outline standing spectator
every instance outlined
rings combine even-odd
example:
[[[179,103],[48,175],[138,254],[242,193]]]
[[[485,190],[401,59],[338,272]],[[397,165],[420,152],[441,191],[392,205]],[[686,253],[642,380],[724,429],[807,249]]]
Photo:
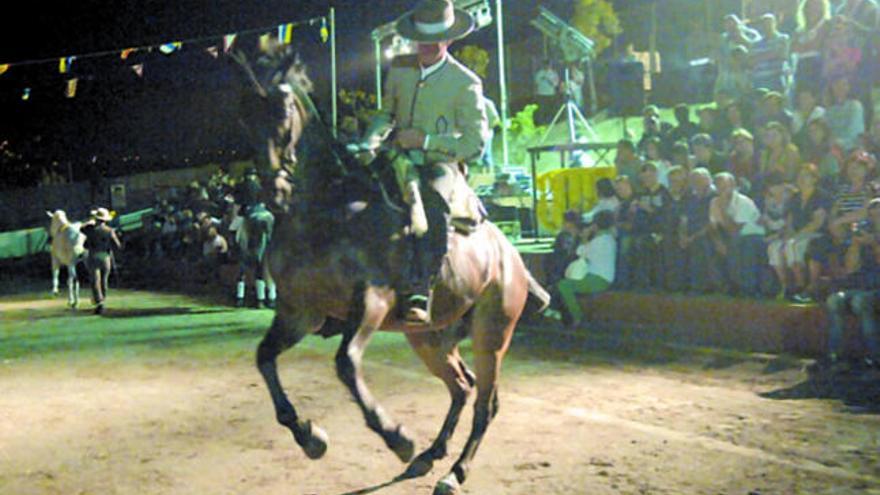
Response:
[[[695,168],[689,175],[691,194],[687,202],[681,228],[680,245],[685,252],[688,260],[687,271],[687,285],[690,290],[699,293],[705,293],[717,288],[720,283],[720,275],[714,252],[714,248],[709,235],[710,223],[709,213],[711,201],[715,196],[712,181],[712,176],[706,168]]]
[[[710,219],[715,235],[716,248],[720,256],[724,258],[734,294],[749,297],[759,296],[760,282],[760,273],[764,265],[764,252],[763,238],[766,230],[760,223],[760,212],[752,199],[737,191],[736,180],[734,176],[726,171],[715,175],[715,184],[718,194],[710,203]]]
[[[485,106],[486,113],[488,121],[489,135],[479,165],[486,172],[491,172],[499,170],[494,163],[493,150],[495,131],[499,126],[503,125],[496,104],[489,98],[484,96],[483,99]]]
[[[642,184],[641,192],[631,206],[634,212],[633,231],[633,242],[628,263],[633,271],[635,288],[650,290],[660,288],[663,283],[662,271],[663,265],[660,244],[663,233],[662,219],[665,209],[669,202],[669,192],[659,182],[657,165],[652,162],[647,162],[641,167],[640,180]]]
[[[565,305],[572,327],[577,328],[583,320],[583,313],[577,298],[577,294],[592,294],[608,290],[615,279],[617,244],[613,233],[614,221],[614,214],[608,211],[603,211],[596,216],[594,225],[584,230],[583,239],[584,243],[577,248],[577,259],[566,269],[566,278],[558,283],[557,287]]]
[[[535,74],[534,79],[536,104],[538,104],[538,109],[535,115],[536,124],[541,125],[545,125],[549,124],[556,110],[557,102],[557,93],[560,83],[559,75],[553,66],[550,60],[546,58],[541,68]]]
[[[690,108],[685,104],[680,104],[675,106],[674,111],[677,126],[670,131],[666,142],[673,143],[683,140],[688,143],[692,137],[699,132],[698,126],[690,120]]]
[[[820,90],[821,66],[821,53],[830,17],[830,6],[828,0],[802,0],[798,8],[797,19],[797,30],[792,34],[791,51],[794,68],[794,78],[795,86],[798,90],[805,89],[816,91]],[[798,131],[793,129],[794,134]]]
[[[667,187],[668,187],[668,174],[671,167],[670,161],[664,158],[662,149],[663,147],[662,140],[658,137],[653,137],[647,141],[644,151],[645,159],[647,161],[652,161],[657,164],[659,172],[660,183]]]
[[[730,99],[735,101],[747,95],[753,89],[752,74],[750,66],[749,51],[747,47],[743,45],[737,45],[731,49],[728,64],[729,64],[724,71],[719,68],[719,73],[714,86],[715,101],[719,101],[719,95],[724,94],[728,95]]]
[[[851,86],[848,78],[844,76],[837,76],[832,79],[828,89],[828,102],[826,117],[832,137],[841,147],[846,154],[852,151],[858,143],[858,139],[865,130],[864,115],[862,104],[850,95]]]
[[[828,354],[820,365],[835,366],[842,349],[846,314],[852,314],[858,317],[862,336],[866,347],[867,355],[863,363],[871,368],[880,368],[880,335],[877,323],[878,295],[880,297],[880,265],[877,261],[880,257],[880,199],[874,199],[869,204],[867,221],[857,227],[853,237],[853,241],[847,249],[845,268],[848,280],[843,289],[835,292],[828,297],[826,305],[829,317],[829,333]]]
[[[732,131],[730,139],[731,145],[731,150],[728,159],[728,171],[732,173],[739,181],[748,181],[749,184],[755,180],[759,169],[758,158],[755,147],[754,138],[750,132],[743,128],[739,128]]]
[[[634,181],[638,176],[642,166],[642,160],[638,155],[635,146],[631,140],[625,139],[621,139],[617,144],[617,153],[615,159],[615,167],[618,176],[624,175]]]
[[[664,139],[672,128],[671,123],[660,121],[660,115],[659,108],[654,105],[647,105],[643,110],[643,133],[638,144],[638,148],[640,152],[645,153],[648,141],[655,138]],[[669,147],[664,144],[661,148],[661,154],[666,155]]]
[[[663,286],[667,291],[676,292],[684,290],[687,282],[687,261],[686,251],[681,246],[682,239],[685,234],[683,227],[688,205],[690,198],[689,191],[688,171],[682,167],[676,166],[669,170],[668,203],[662,211],[662,234],[661,244],[663,265],[662,270]]]
[[[875,115],[874,121],[873,121],[868,133],[862,135],[861,146],[863,148],[876,158],[874,159],[880,158],[880,119]]]
[[[878,61],[880,54],[880,9],[876,0],[845,0],[836,13],[852,37],[852,46],[858,49],[861,54],[855,70],[855,78],[850,80],[854,83],[854,92],[865,110],[865,116],[864,125],[867,126],[873,120],[873,103],[872,92],[874,84],[877,79]]]
[[[692,138],[690,143],[694,158],[694,167],[703,167],[708,169],[713,174],[721,172],[726,170],[727,160],[723,155],[715,150],[713,138],[708,134],[701,133],[696,135]]]
[[[580,69],[578,63],[573,63],[568,66],[569,74],[569,78],[568,83],[565,88],[566,97],[570,97],[581,112],[584,112],[584,100],[583,87],[585,79],[584,74]]]
[[[753,78],[752,82],[754,87],[760,87],[779,92],[783,94],[787,93],[789,72],[788,62],[789,58],[789,36],[777,30],[777,20],[773,14],[767,13],[762,16],[757,24],[762,39],[753,45],[750,52]]]
[[[800,163],[800,155],[797,146],[792,142],[788,129],[781,123],[774,121],[767,124],[764,129],[764,147],[759,159],[759,171],[762,177],[775,173],[780,175],[784,181],[791,183],[795,181]]]
[[[830,208],[830,201],[826,193],[818,188],[820,177],[819,171],[815,164],[807,163],[801,167],[797,182],[797,193],[791,202],[787,217],[787,237],[784,247],[784,258],[787,270],[777,271],[784,288],[789,286],[789,292],[786,296],[791,297],[804,291],[807,285],[806,264],[806,253],[811,242],[821,236]],[[787,284],[789,271],[794,286]]]
[[[228,243],[224,237],[220,235],[216,226],[209,226],[202,245],[202,252],[203,258],[213,265],[218,264],[223,261],[228,254]]]
[[[840,165],[843,156],[840,148],[833,140],[827,122],[824,117],[810,121],[806,128],[807,139],[801,156],[804,161],[816,164],[821,178],[819,184],[824,190],[832,191],[836,189],[840,178]]]
[[[632,270],[628,263],[632,245],[633,227],[635,212],[633,205],[635,198],[633,188],[628,176],[617,176],[614,181],[614,188],[620,203],[615,223],[618,243],[616,277],[614,288],[625,290],[632,287]]]
[[[113,219],[110,213],[106,208],[98,208],[91,211],[91,221],[82,228],[82,232],[86,235],[85,247],[88,251],[88,256],[86,262],[89,271],[92,288],[93,301],[95,305],[94,314],[102,314],[104,310],[104,305],[107,294],[109,276],[113,266],[113,251],[121,248],[121,244],[114,229],[107,224]]]
[[[734,54],[741,45],[747,54],[751,48],[761,37],[758,32],[750,28],[734,14],[728,14],[723,21],[724,28],[716,57],[718,68],[718,79],[729,79],[729,74],[733,69],[733,60]]]

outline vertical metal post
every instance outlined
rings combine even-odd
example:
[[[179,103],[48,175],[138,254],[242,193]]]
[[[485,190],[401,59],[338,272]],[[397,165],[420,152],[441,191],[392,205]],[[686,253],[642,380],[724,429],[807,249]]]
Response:
[[[499,73],[500,99],[500,113],[502,124],[502,155],[504,167],[509,164],[508,126],[507,128],[508,116],[508,99],[506,79],[506,74],[505,53],[502,0],[496,0],[496,14],[497,42]]]
[[[337,136],[338,114],[338,107],[337,102],[338,98],[337,77],[337,62],[335,18],[335,8],[331,6],[329,11],[330,29],[331,68],[331,91],[332,113],[332,131],[335,138]]]
[[[374,45],[375,71],[376,97],[377,109],[382,109],[382,63],[381,38],[373,38]]]

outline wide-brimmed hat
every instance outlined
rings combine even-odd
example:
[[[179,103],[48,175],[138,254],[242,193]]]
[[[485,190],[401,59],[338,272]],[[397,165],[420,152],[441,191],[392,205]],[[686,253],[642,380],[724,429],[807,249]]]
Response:
[[[108,222],[112,220],[112,216],[108,209],[100,207],[90,211],[90,216],[93,218],[100,221],[104,221]]]
[[[455,8],[451,0],[422,0],[415,9],[403,15],[396,23],[397,33],[404,38],[417,42],[436,42],[456,40],[464,37],[475,29],[475,21],[469,13],[461,9]]]

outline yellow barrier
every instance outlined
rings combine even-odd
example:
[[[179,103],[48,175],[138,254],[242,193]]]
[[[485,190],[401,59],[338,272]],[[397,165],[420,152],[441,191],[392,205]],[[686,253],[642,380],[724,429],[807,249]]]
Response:
[[[588,211],[598,201],[595,184],[601,178],[613,178],[617,175],[614,167],[591,167],[584,168],[558,169],[539,175],[536,184],[538,197],[537,210],[538,221],[545,230],[556,231],[561,228],[565,211],[572,210],[583,212]]]

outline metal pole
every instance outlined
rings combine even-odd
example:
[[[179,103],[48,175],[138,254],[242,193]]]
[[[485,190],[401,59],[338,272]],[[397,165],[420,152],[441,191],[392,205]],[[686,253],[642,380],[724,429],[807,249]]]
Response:
[[[376,95],[377,109],[382,109],[382,62],[381,39],[374,38],[374,42],[375,70]]]
[[[337,96],[337,59],[336,44],[335,7],[330,7],[329,13],[330,25],[330,38],[331,60],[331,91],[332,113],[332,127],[333,137],[337,136],[338,113]]]
[[[505,49],[504,40],[503,13],[502,0],[496,0],[496,14],[497,42],[499,73],[500,99],[500,114],[502,122],[502,155],[504,167],[509,165],[509,156],[508,133],[507,123],[508,119],[508,98],[506,80]]]

